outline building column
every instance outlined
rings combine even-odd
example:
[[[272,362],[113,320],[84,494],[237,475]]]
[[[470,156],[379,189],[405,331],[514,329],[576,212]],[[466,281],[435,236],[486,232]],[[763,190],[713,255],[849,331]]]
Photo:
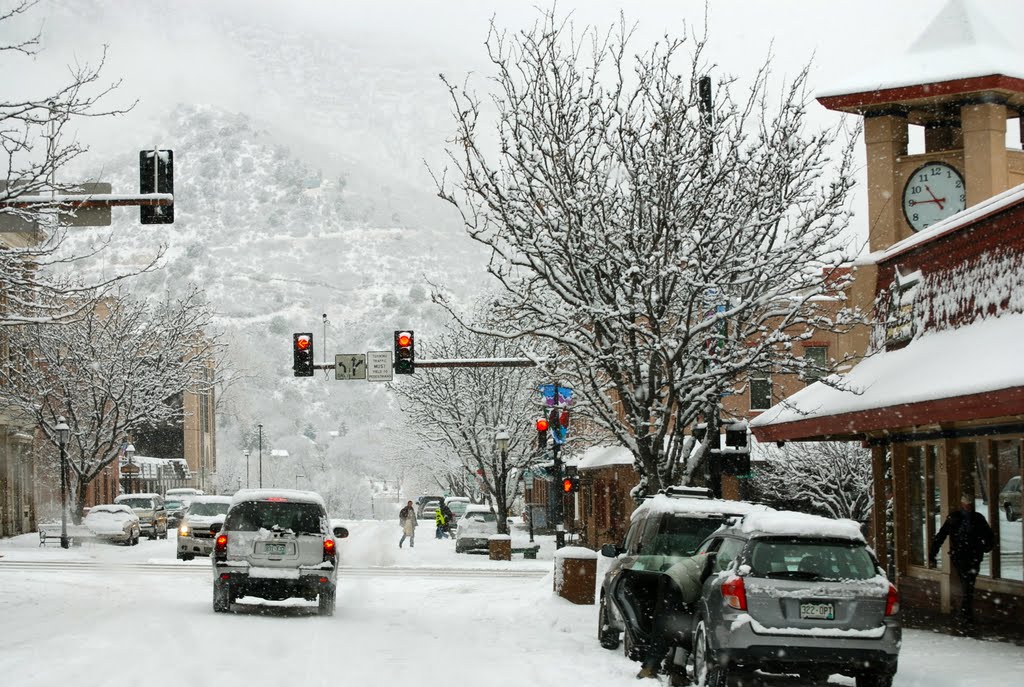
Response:
[[[964,148],[964,173],[968,208],[1009,189],[1007,150],[1005,141],[1007,110],[1004,105],[995,103],[980,103],[962,106],[961,114]]]
[[[888,502],[891,496],[885,473],[886,469],[885,462],[887,447],[883,445],[871,447],[873,494],[872,522],[871,533],[873,547],[883,570],[888,570],[887,523],[886,513]]]
[[[906,116],[890,114],[864,117],[864,126],[868,188],[869,250],[873,252],[888,248],[901,238],[898,232],[903,223],[899,189],[896,182],[897,158],[907,155],[908,137],[908,126]]]

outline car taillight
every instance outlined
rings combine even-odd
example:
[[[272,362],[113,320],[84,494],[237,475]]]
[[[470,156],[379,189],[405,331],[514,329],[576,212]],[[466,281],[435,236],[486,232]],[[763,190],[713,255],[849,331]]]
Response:
[[[332,539],[328,538],[323,540],[323,555],[325,561],[334,559],[336,550],[336,542]]]
[[[899,611],[899,594],[894,585],[890,583],[886,603],[885,616],[891,616],[896,615]]]
[[[721,586],[721,590],[724,602],[729,606],[738,610],[747,610],[747,603],[745,591],[744,581],[742,577],[732,576],[723,582]]]
[[[226,553],[228,541],[228,538],[227,534],[220,534],[215,540],[214,556],[215,560],[226,560]]]

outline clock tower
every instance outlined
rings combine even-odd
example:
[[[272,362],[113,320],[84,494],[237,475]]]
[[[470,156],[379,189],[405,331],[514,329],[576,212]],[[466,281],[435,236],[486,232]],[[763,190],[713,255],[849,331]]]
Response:
[[[1024,182],[1024,151],[1006,148],[1007,126],[1024,127],[1024,55],[1017,46],[1003,39],[996,27],[964,0],[951,0],[897,63],[890,63],[860,74],[818,96],[818,101],[829,109],[863,116],[867,174],[868,249],[872,252],[883,250],[963,209],[968,208]],[[854,290],[854,302],[870,307],[874,298],[875,270],[861,268]],[[924,152],[908,154],[910,126],[923,127]]]

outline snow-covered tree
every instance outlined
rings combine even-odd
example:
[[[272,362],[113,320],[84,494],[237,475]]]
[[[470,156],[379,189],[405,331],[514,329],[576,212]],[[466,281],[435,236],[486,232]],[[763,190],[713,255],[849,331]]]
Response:
[[[854,442],[790,442],[779,448],[768,446],[762,447],[769,459],[763,466],[758,468],[753,484],[756,498],[770,505],[836,518],[846,518],[865,523],[870,517],[873,504],[873,488],[870,450]]]
[[[85,294],[102,295],[129,274],[119,275],[86,286],[66,276],[76,261],[86,260],[103,246],[86,255],[68,256],[59,250],[65,233],[57,227],[59,214],[74,211],[57,201],[48,201],[52,194],[81,192],[76,183],[58,172],[89,150],[77,136],[64,134],[75,118],[117,116],[133,107],[103,106],[121,82],[103,83],[100,79],[106,56],[104,50],[97,62],[71,65],[66,81],[43,94],[21,97],[10,94],[0,100],[0,165],[0,222],[6,231],[13,231],[27,238],[14,246],[0,239],[0,326],[25,322],[65,321],[94,306],[80,298]],[[0,45],[5,71],[17,72],[17,60],[31,60],[38,54],[42,35],[33,32],[22,39]],[[0,11],[0,26],[14,24],[29,17],[38,0],[22,0]],[[152,262],[142,272],[153,268]],[[154,262],[163,252],[157,251]]]
[[[519,490],[525,470],[537,459],[532,420],[537,414],[540,400],[537,369],[526,367],[454,367],[424,369],[393,383],[392,387],[400,395],[408,426],[420,440],[430,445],[423,458],[439,486],[460,493],[469,493],[479,485],[480,494],[496,509],[499,532],[506,533],[509,508]],[[434,359],[488,359],[521,357],[520,347],[515,342],[473,333],[452,322],[436,340],[418,347],[417,356]],[[503,429],[509,434],[508,450],[503,455],[496,447],[496,434]]]
[[[515,339],[530,337],[548,341],[565,354],[560,378],[575,380],[591,402],[594,418],[635,454],[643,492],[689,480],[707,449],[683,434],[685,427],[707,416],[749,371],[798,372],[805,362],[792,356],[790,343],[840,323],[818,307],[823,296],[838,294],[837,270],[849,257],[842,235],[848,223],[853,141],[840,142],[843,130],[806,131],[806,68],[775,98],[769,92],[769,59],[739,99],[735,81],[720,78],[710,107],[701,107],[699,80],[712,69],[702,58],[703,38],[684,56],[685,39],[670,38],[636,55],[626,23],[606,34],[588,28],[579,35],[549,12],[531,29],[512,36],[493,28],[486,43],[494,70],[488,102],[445,76],[457,130],[449,147],[450,169],[434,173],[440,196],[459,210],[470,237],[492,249],[488,269],[503,289],[493,306],[495,327],[467,324],[480,333]],[[448,306],[444,293],[434,299]]]
[[[127,437],[138,428],[180,421],[184,408],[173,400],[186,392],[203,393],[212,389],[218,379],[217,358],[223,346],[211,326],[211,310],[194,287],[179,297],[168,295],[158,303],[141,302],[121,295],[103,300],[97,308],[82,311],[81,316],[66,324],[13,325],[5,329],[8,356],[0,359],[0,400],[33,418],[50,445],[59,445],[55,426],[63,415],[72,432],[67,447],[71,485],[80,514],[87,484],[121,455]]]

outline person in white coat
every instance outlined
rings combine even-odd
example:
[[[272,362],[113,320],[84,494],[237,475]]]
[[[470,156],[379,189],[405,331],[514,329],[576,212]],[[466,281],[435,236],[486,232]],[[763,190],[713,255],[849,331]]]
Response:
[[[417,517],[411,499],[404,508],[399,512],[399,518],[403,531],[402,537],[399,542],[399,547],[401,549],[407,537],[410,542],[410,548],[414,547],[415,529],[417,525]]]

